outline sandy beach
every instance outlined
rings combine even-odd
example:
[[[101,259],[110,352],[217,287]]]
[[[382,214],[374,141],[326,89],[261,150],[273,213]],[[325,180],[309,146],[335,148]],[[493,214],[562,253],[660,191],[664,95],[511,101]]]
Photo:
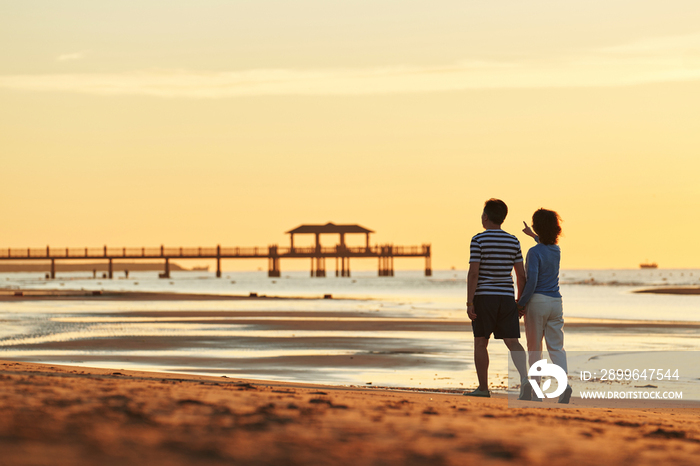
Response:
[[[469,321],[463,317],[447,318],[367,304],[363,299],[286,299],[264,292],[257,296],[135,291],[45,290],[25,288],[19,297],[12,289],[0,292],[0,299],[6,307],[4,361],[0,361],[0,464],[25,465],[151,464],[155,465],[208,464],[295,465],[374,464],[378,465],[549,464],[556,460],[566,464],[696,464],[700,449],[700,403],[690,400],[653,408],[623,400],[583,401],[574,396],[569,406],[508,401],[502,379],[494,373],[492,388],[498,392],[490,400],[461,396],[471,385]],[[700,324],[696,322],[572,318],[566,319],[570,348],[596,337],[636,344],[639,335],[694,340]],[[349,372],[360,374],[357,382],[347,382]],[[494,346],[493,366],[496,371],[499,345]]]
[[[26,465],[150,464],[155,465],[226,464],[278,465],[283,464],[417,464],[450,465],[479,463],[545,465],[557,460],[567,464],[696,464],[700,449],[700,420],[697,409],[618,409],[577,407],[575,401],[566,409],[533,408],[531,402],[522,402],[522,408],[509,408],[505,396],[488,399],[467,398],[457,393],[438,393],[297,384],[227,378],[8,362],[0,362],[0,447],[3,464]]]

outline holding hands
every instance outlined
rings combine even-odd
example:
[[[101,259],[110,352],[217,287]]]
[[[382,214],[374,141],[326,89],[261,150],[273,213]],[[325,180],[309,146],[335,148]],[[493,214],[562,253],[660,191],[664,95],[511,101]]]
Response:
[[[523,306],[519,304],[517,306],[519,318],[522,318],[526,313],[526,306]]]

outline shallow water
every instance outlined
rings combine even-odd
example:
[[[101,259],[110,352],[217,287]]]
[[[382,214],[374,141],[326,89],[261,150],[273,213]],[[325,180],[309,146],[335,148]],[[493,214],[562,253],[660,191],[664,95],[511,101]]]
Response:
[[[158,279],[155,272],[130,273],[130,279],[91,279],[87,273],[66,274],[53,281],[44,280],[40,274],[0,274],[0,285],[8,288],[146,291],[247,295],[253,291],[259,295],[318,298],[332,293],[334,300],[312,299],[221,301],[106,301],[95,299],[68,301],[28,301],[0,303],[0,358],[37,362],[224,375],[234,377],[343,384],[464,389],[475,384],[471,332],[464,309],[466,271],[437,271],[433,277],[423,277],[421,272],[397,272],[396,277],[377,277],[374,272],[357,273],[351,278],[310,278],[304,273],[289,273],[271,280],[262,272],[225,273],[221,280],[202,272],[177,272],[169,279]],[[666,284],[691,286],[700,276],[700,271],[655,271],[562,271],[565,316],[585,319],[566,328],[566,348],[571,351],[614,350],[700,350],[700,326],[641,327],[632,325],[586,325],[587,319],[608,319],[700,322],[700,296],[634,294],[636,288]],[[507,354],[503,344],[495,340],[490,344],[491,364],[490,379],[497,385],[507,377]]]

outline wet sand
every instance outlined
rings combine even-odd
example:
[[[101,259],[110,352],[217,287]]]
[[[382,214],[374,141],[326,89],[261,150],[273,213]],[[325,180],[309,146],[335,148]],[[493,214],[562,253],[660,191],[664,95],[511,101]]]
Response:
[[[482,399],[464,397],[456,393],[434,393],[240,380],[229,378],[155,373],[9,362],[0,362],[0,445],[3,464],[24,465],[51,464],[82,465],[148,464],[155,465],[228,464],[269,465],[335,464],[438,465],[491,464],[543,465],[552,463],[589,465],[612,464],[696,464],[700,449],[700,419],[697,409],[634,409],[580,408],[574,403],[565,409],[532,408],[533,403],[521,402],[523,408],[509,408],[505,397]]]
[[[317,299],[309,298],[285,297],[260,295],[254,293],[243,295],[201,294],[189,293],[155,292],[111,291],[60,290],[34,290],[30,289],[20,290],[5,290],[0,290],[0,301],[30,301],[45,300],[56,301],[87,300],[102,300],[109,301],[113,300],[136,301],[157,301],[188,300],[192,301],[270,299]]]
[[[235,376],[253,379],[341,385],[377,385],[457,389],[475,386],[470,321],[462,311],[452,317],[430,318],[428,312],[419,317],[406,310],[395,312],[390,308],[349,306],[341,300],[305,299],[301,300],[208,294],[117,292],[92,296],[89,291],[69,291],[25,290],[25,296],[15,297],[5,290],[5,301],[36,302],[21,319],[10,313],[0,317],[1,359],[27,362],[150,370],[216,376]],[[588,351],[600,338],[615,341],[617,346],[608,349],[649,348],[650,340],[658,346],[650,349],[680,348],[693,351],[700,333],[700,322],[609,320],[566,318],[568,350]],[[504,379],[508,373],[507,355],[501,343],[492,344],[491,385],[492,390],[505,391]],[[44,303],[61,302],[62,298],[68,301],[42,314]],[[191,301],[187,310],[175,309],[184,301]],[[278,311],[266,307],[273,302]]]
[[[634,291],[636,293],[664,294],[683,295],[700,295],[700,287],[693,287],[689,286],[687,287],[665,287],[651,288]]]

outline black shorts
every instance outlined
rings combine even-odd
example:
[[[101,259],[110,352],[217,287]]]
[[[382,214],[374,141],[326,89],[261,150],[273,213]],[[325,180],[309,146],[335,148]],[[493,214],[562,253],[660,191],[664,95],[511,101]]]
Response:
[[[514,338],[520,338],[520,327],[516,301],[513,296],[489,295],[478,295],[474,297],[475,312],[478,317],[472,321],[472,328],[474,337],[484,337],[488,338],[493,334],[495,339]]]

